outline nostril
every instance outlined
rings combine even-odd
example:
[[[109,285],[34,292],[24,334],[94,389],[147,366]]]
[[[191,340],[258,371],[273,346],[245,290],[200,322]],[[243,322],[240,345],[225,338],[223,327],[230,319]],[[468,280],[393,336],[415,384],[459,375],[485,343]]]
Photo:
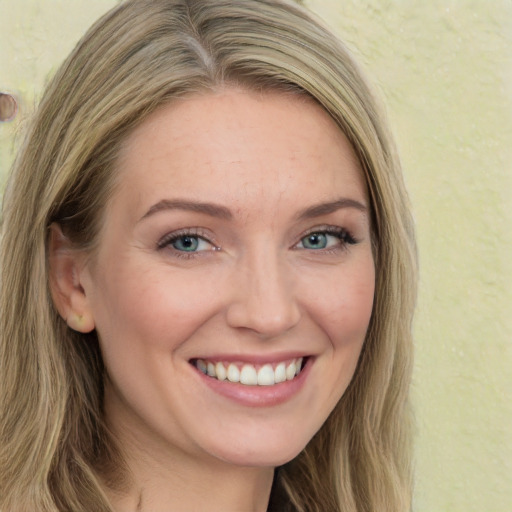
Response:
[[[16,115],[18,107],[16,100],[11,94],[0,92],[0,122],[12,121]]]

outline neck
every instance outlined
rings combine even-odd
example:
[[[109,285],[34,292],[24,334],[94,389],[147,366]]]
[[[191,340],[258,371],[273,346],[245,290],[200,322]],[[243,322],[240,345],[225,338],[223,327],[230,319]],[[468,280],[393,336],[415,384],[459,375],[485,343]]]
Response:
[[[226,470],[202,467],[201,470],[189,468],[185,471],[155,472],[154,467],[150,476],[139,470],[137,475],[133,475],[130,487],[124,492],[108,490],[107,494],[116,512],[143,512],[198,511],[207,509],[213,512],[266,512],[273,478],[273,471],[250,468],[239,468]]]

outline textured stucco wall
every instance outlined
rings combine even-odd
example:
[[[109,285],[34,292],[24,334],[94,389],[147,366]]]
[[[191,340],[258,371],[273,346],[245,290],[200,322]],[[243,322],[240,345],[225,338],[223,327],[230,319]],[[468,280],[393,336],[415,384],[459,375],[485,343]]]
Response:
[[[510,512],[512,508],[512,294],[512,1],[506,0],[305,0],[306,4],[324,18],[338,32],[359,57],[387,103],[390,119],[395,130],[416,215],[421,264],[421,281],[418,313],[415,327],[417,350],[413,394],[418,426],[415,512]],[[4,174],[12,158],[15,138],[47,78],[92,20],[118,2],[114,0],[0,0],[0,89],[16,93],[21,103],[20,113],[14,122],[0,124],[0,175]]]

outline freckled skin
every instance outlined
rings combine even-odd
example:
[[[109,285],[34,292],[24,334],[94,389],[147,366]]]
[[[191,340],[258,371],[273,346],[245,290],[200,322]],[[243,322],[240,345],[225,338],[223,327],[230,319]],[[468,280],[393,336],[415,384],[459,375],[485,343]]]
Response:
[[[121,183],[109,203],[95,263],[84,270],[83,285],[95,322],[108,375],[105,400],[106,417],[131,462],[141,457],[163,467],[170,461],[198,461],[205,465],[271,468],[295,457],[321,426],[345,390],[353,374],[370,319],[374,290],[374,272],[368,215],[356,208],[344,208],[315,218],[299,219],[297,214],[310,206],[344,197],[368,205],[361,169],[347,140],[329,116],[318,105],[299,97],[268,92],[264,95],[229,89],[221,92],[191,97],[160,109],[131,133],[117,165]],[[225,354],[273,354],[298,351],[314,359],[304,387],[287,402],[271,407],[246,407],[217,394],[204,385],[190,359]],[[151,206],[169,197],[222,205],[231,212],[231,219],[180,209],[164,209],[143,218]],[[320,231],[327,226],[348,229],[358,243],[347,244],[328,234],[329,248],[305,249],[301,241],[313,229]],[[202,239],[201,251],[185,255],[170,244],[159,248],[159,242],[168,234],[190,228]]]

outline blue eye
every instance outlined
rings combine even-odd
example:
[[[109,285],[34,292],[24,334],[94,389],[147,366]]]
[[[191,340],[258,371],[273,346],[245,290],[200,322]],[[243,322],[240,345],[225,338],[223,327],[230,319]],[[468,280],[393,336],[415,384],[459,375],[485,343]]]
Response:
[[[302,246],[307,249],[323,249],[327,247],[328,241],[328,236],[324,233],[312,233],[301,239]]]
[[[174,240],[171,244],[176,250],[187,252],[192,252],[196,251],[199,245],[199,238],[194,236],[183,235]]]
[[[169,245],[178,251],[185,252],[195,252],[207,250],[211,248],[211,244],[202,238],[198,236],[188,235],[180,235],[169,241]]]
[[[358,242],[352,237],[350,233],[343,228],[331,227],[320,231],[311,232],[302,238],[297,246],[298,248],[310,250],[317,250],[343,248],[348,245],[352,245]]]
[[[187,230],[171,233],[165,236],[158,242],[157,247],[159,250],[170,249],[175,256],[185,257],[192,256],[199,252],[214,251],[219,249],[201,235],[195,233],[195,228],[191,231]]]

